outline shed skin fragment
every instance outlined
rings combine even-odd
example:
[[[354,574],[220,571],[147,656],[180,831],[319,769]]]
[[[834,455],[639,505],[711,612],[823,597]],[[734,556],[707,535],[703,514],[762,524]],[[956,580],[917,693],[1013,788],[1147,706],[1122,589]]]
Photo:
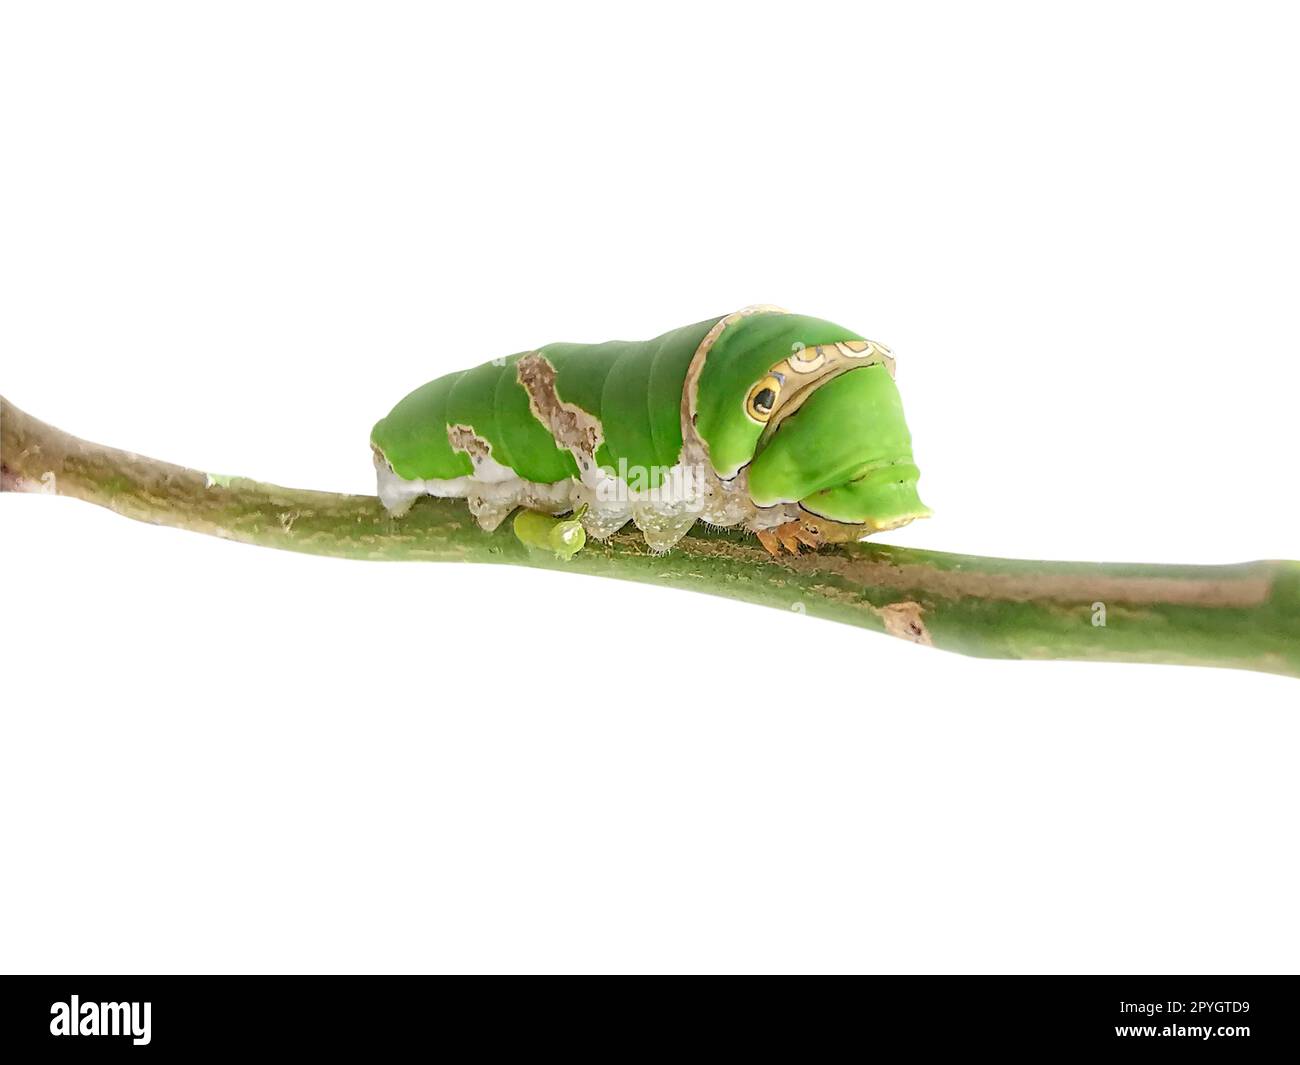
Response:
[[[513,532],[521,542],[532,548],[553,553],[559,558],[569,560],[585,546],[586,534],[581,521],[583,515],[581,511],[567,518],[556,518],[530,510],[521,510],[514,517]]]

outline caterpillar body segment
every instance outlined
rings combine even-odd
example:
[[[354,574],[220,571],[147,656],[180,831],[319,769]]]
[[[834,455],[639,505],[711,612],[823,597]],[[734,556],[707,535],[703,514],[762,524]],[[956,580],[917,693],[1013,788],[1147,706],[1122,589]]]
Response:
[[[481,526],[491,532],[517,507],[545,516],[574,515],[585,535],[602,540],[632,521],[654,551],[666,551],[697,521],[752,530],[772,552],[854,539],[928,515],[916,494],[917,473],[888,349],[834,324],[763,305],[677,329],[648,341],[547,345],[439,378],[406,396],[371,432],[381,501],[398,516],[421,494],[464,499]],[[525,543],[554,545],[545,523],[515,523]],[[569,534],[558,552],[568,558],[576,538]]]

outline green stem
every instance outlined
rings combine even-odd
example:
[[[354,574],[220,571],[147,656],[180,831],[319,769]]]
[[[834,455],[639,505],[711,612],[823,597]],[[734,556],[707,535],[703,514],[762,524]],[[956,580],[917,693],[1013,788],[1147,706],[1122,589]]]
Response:
[[[565,570],[695,590],[853,624],[959,653],[996,658],[1073,659],[1212,665],[1300,676],[1300,562],[1266,561],[1224,566],[1182,566],[1009,560],[923,551],[866,543],[823,548],[815,553],[772,560],[752,537],[698,528],[665,557],[650,554],[639,534],[629,530],[588,546],[569,562],[525,547],[511,534],[509,521],[493,535],[480,531],[461,501],[423,499],[401,520],[388,515],[376,498],[288,489],[249,480],[220,478],[80,440],[37,420],[0,398],[0,487],[5,491],[45,492],[79,498],[132,518],[270,547],[357,559],[504,563]]]

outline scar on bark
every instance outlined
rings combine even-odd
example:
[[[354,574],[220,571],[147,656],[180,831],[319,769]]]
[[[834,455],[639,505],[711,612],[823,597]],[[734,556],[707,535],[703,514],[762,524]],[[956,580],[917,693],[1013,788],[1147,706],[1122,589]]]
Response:
[[[886,605],[877,609],[886,631],[890,635],[926,646],[933,646],[933,641],[923,619],[923,608],[915,601],[906,601]]]
[[[57,482],[55,473],[51,470],[44,472],[39,479],[33,479],[15,472],[6,465],[0,463],[0,490],[11,492],[18,492],[40,494],[58,494]]]
[[[517,379],[529,396],[530,408],[537,419],[548,428],[558,445],[573,452],[584,470],[595,464],[595,452],[603,441],[603,429],[598,419],[574,405],[561,400],[556,389],[556,373],[554,367],[540,353],[534,352],[522,357],[517,364]]]

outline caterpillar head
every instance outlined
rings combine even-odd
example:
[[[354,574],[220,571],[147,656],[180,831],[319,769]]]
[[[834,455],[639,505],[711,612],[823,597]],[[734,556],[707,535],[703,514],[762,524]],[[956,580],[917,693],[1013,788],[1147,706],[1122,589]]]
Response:
[[[828,541],[856,540],[878,530],[897,528],[930,513],[917,494],[918,470],[912,459],[911,442],[894,379],[894,361],[888,349],[826,322],[793,315],[766,314],[747,318],[724,330],[708,353],[698,379],[694,425],[718,477],[730,480],[746,469],[750,498],[758,508],[797,503],[804,521]]]

